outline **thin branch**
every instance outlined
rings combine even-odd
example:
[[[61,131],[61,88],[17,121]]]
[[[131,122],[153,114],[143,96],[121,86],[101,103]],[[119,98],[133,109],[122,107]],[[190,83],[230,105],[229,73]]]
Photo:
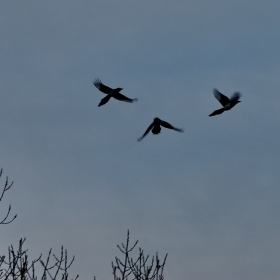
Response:
[[[126,244],[121,243],[121,246],[117,245],[117,247],[124,256],[123,262],[119,257],[115,257],[115,265],[112,261],[112,265],[114,280],[128,280],[129,275],[132,280],[163,280],[163,271],[167,257],[167,253],[162,264],[160,261],[157,252],[156,256],[152,256],[150,263],[149,260],[149,255],[145,256],[143,251],[140,247],[138,256],[135,261],[130,255],[132,251],[138,243],[138,239],[131,247],[129,244],[130,241],[129,236],[129,230],[127,233],[127,240]]]
[[[0,225],[3,224],[1,225],[5,224],[9,224],[16,219],[17,215],[15,215],[12,219],[8,221],[8,218],[10,214],[11,209],[11,205],[10,204],[6,215],[2,221],[0,221]],[[6,191],[7,191],[12,187],[13,183],[13,181],[10,185],[8,179],[8,178],[7,176],[6,179],[5,185],[1,193],[0,198],[0,202],[1,202],[3,198]],[[3,171],[3,169],[1,169],[0,172],[0,178],[1,178]]]
[[[52,259],[52,249],[50,249],[45,262],[42,259],[42,254],[36,259],[30,262],[28,256],[28,250],[23,249],[23,245],[25,241],[25,237],[24,239],[20,239],[18,248],[16,251],[12,245],[8,249],[8,259],[9,260],[5,261],[5,257],[0,257],[0,267],[5,264],[5,267],[0,270],[0,279],[7,280],[38,280],[38,278],[42,280],[47,280],[48,278],[52,280],[56,280],[60,278],[62,280],[69,280],[68,269],[72,265],[74,257],[72,258],[70,263],[68,263],[67,258],[67,251],[62,248],[60,257],[58,259],[54,254]],[[43,268],[42,276],[38,277],[36,274],[35,265],[40,262]],[[54,257],[54,265],[49,264]],[[78,275],[77,275],[74,280],[78,280]]]

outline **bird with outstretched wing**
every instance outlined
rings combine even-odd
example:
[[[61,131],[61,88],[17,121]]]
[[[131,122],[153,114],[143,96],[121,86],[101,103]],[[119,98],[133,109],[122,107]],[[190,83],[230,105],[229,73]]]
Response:
[[[138,141],[141,141],[152,129],[152,133],[155,134],[159,134],[161,130],[161,126],[162,126],[166,128],[174,130],[179,132],[183,132],[185,130],[177,128],[173,126],[167,122],[162,120],[158,118],[154,118],[154,120],[149,126],[143,135],[139,138],[138,137]]]
[[[241,96],[240,92],[235,92],[230,99],[228,97],[224,95],[215,88],[213,90],[213,93],[216,98],[221,104],[223,107],[223,108],[216,110],[209,115],[209,116],[213,116],[221,114],[225,111],[227,111],[233,108],[237,103],[241,102],[239,100]]]
[[[110,99],[112,97],[118,100],[126,102],[131,103],[138,100],[139,99],[132,99],[127,97],[120,93],[120,91],[124,88],[119,88],[113,89],[103,84],[100,79],[95,79],[94,83],[93,83],[95,86],[97,88],[102,92],[108,95],[102,99],[98,105],[99,107],[107,103]]]

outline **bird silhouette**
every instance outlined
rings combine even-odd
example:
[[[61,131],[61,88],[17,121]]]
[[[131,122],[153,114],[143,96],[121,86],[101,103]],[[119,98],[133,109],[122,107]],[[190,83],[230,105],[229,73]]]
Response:
[[[224,95],[215,88],[213,90],[213,93],[216,98],[221,104],[223,107],[223,108],[216,110],[209,115],[209,116],[213,116],[221,114],[225,111],[227,111],[234,107],[237,103],[242,102],[238,100],[241,96],[240,92],[235,92],[230,99],[228,97]]]
[[[177,128],[173,126],[167,122],[160,119],[156,117],[152,123],[149,126],[143,135],[139,139],[138,137],[138,141],[141,141],[150,131],[151,129],[153,134],[159,134],[161,130],[161,126],[166,127],[164,128],[172,129],[179,132],[183,132],[185,130]]]
[[[108,95],[102,99],[98,105],[99,107],[105,104],[109,101],[111,97],[113,97],[118,100],[126,102],[131,103],[138,100],[139,99],[131,99],[127,97],[120,93],[120,91],[124,88],[119,88],[113,89],[103,84],[100,79],[95,79],[94,83],[93,83],[95,86],[97,88],[102,92]]]

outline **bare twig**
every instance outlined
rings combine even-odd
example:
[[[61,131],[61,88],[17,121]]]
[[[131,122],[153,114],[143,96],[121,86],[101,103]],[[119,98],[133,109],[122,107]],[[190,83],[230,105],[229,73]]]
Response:
[[[75,258],[73,257],[69,263],[68,261],[67,254],[67,250],[64,250],[62,245],[61,250],[60,257],[56,257],[56,255],[51,255],[52,249],[50,249],[45,262],[42,259],[42,254],[37,259],[30,261],[28,255],[28,250],[23,249],[25,238],[19,240],[19,244],[17,249],[14,249],[13,245],[8,247],[8,253],[7,257],[0,255],[0,280],[39,280],[37,279],[46,280],[49,278],[51,280],[59,280],[57,279],[65,280],[69,280],[68,270],[73,263]],[[0,224],[8,224],[12,222],[17,216],[16,214],[11,220],[9,217],[11,210],[11,204],[8,209],[7,213],[4,218],[0,222]],[[5,185],[0,195],[0,203],[3,198],[6,191],[7,191],[12,187],[13,183],[9,183],[7,176],[6,179]],[[36,273],[35,267],[39,262],[43,268],[42,276],[38,277]],[[4,170],[0,169],[0,179]],[[53,262],[53,258],[55,262],[51,265],[50,263]],[[77,280],[78,275],[73,279]]]
[[[54,255],[51,255],[52,250],[51,248],[49,252],[45,263],[42,259],[42,254],[36,259],[30,262],[28,256],[28,250],[23,250],[23,245],[25,241],[25,237],[24,239],[20,239],[18,248],[16,251],[12,245],[8,249],[8,260],[6,261],[4,256],[0,258],[0,279],[7,280],[39,280],[37,279],[46,280],[48,279],[53,280],[59,280],[57,279],[65,280],[69,280],[68,269],[72,264],[74,259],[73,257],[70,263],[67,262],[67,250],[61,249],[61,254],[59,258]],[[36,274],[35,265],[40,262],[43,267],[43,270],[41,278]],[[54,259],[54,264],[50,266],[50,262]],[[73,279],[77,280],[78,275]]]
[[[43,278],[41,279],[47,279],[47,275],[49,276],[51,280],[56,280],[58,277],[60,272],[61,272],[61,276],[59,277],[63,280],[67,280],[69,279],[68,270],[72,264],[75,258],[74,255],[70,262],[69,264],[68,261],[68,257],[66,248],[65,251],[62,245],[61,250],[60,257],[55,256],[53,253],[53,257],[55,261],[53,265],[50,265],[51,249],[49,252],[48,257],[46,262],[43,262],[41,259],[40,262],[44,269]],[[78,274],[75,278],[75,280],[80,276]]]
[[[119,257],[115,257],[115,265],[112,261],[112,265],[114,280],[129,280],[127,279],[136,280],[164,280],[163,274],[163,270],[167,259],[167,254],[166,254],[163,262],[161,263],[158,256],[158,253],[152,257],[150,263],[148,263],[149,259],[149,255],[145,256],[143,250],[139,247],[139,254],[135,261],[130,255],[131,251],[137,246],[138,240],[130,247],[129,242],[130,242],[129,237],[129,230],[127,233],[127,240],[126,244],[121,243],[121,246],[117,245],[117,247],[121,252],[124,256],[124,260],[122,262]]]
[[[11,223],[17,216],[16,214],[12,219],[8,221],[8,218],[10,214],[11,209],[11,205],[10,204],[6,215],[2,221],[0,221],[0,225],[7,224]],[[6,180],[5,185],[1,193],[0,198],[0,202],[1,202],[4,196],[5,192],[9,190],[12,187],[13,183],[13,182],[9,184],[8,177],[6,177]],[[0,178],[1,178],[3,171],[3,169],[1,169],[0,172]]]

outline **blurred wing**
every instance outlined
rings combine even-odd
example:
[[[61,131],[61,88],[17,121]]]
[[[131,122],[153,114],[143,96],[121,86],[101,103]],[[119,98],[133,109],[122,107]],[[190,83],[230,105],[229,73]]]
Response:
[[[137,99],[131,99],[127,97],[120,93],[116,93],[118,94],[114,94],[114,97],[118,100],[131,103],[135,101],[137,101]]]
[[[147,129],[143,135],[143,137],[142,135],[139,139],[138,137],[138,141],[140,141],[149,133],[152,128],[153,128],[154,124],[153,123],[151,124],[150,125]]]
[[[172,129],[179,132],[183,132],[183,129],[180,129],[173,126],[167,122],[161,120],[160,122],[160,126],[161,125],[166,128]]]
[[[167,122],[160,120],[160,125],[161,125],[166,128],[170,129],[174,129],[174,127],[170,124]]]
[[[228,97],[224,95],[215,88],[213,89],[213,93],[216,98],[221,104],[222,106],[226,106],[229,102],[230,104],[230,101]]]
[[[174,128],[174,130],[182,133],[184,132],[184,129],[176,128]]]
[[[221,114],[226,110],[223,108],[220,109],[215,111],[208,116],[213,116]]]
[[[110,100],[111,96],[112,95],[107,95],[107,96],[103,98],[100,102],[98,106],[99,107],[105,104]]]
[[[111,88],[103,84],[100,79],[95,79],[94,83],[93,83],[95,86],[97,88],[102,92],[106,94],[110,93],[112,90]]]
[[[238,101],[240,99],[241,95],[241,93],[239,92],[233,92],[235,93],[231,96],[230,100],[233,101]]]

